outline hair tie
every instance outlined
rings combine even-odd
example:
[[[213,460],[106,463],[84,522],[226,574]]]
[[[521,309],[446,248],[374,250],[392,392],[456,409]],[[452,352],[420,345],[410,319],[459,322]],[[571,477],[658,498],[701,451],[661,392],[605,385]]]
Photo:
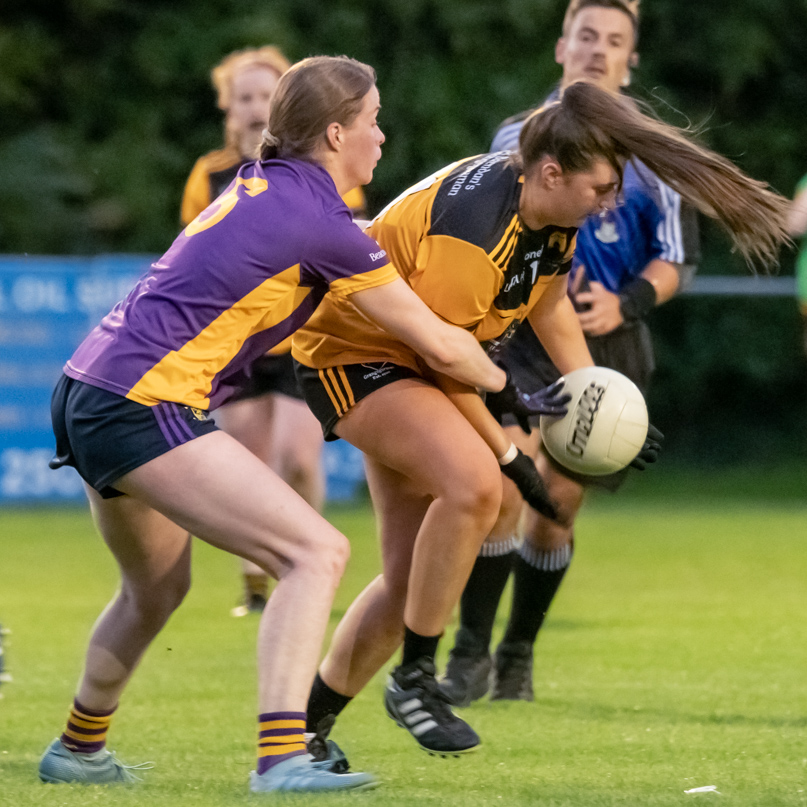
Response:
[[[268,127],[262,131],[262,137],[263,145],[270,147],[279,148],[280,144],[279,138],[272,134]]]

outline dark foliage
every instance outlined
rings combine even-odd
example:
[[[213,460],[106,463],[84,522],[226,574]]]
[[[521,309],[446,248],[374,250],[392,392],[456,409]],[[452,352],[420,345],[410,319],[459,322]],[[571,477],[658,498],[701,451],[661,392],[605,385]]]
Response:
[[[495,127],[504,118],[540,101],[559,77],[553,54],[566,0],[271,0],[5,0],[0,28],[0,251],[37,253],[163,252],[177,232],[181,189],[195,158],[221,143],[221,122],[209,81],[209,68],[233,48],[276,43],[293,59],[316,53],[348,53],[376,67],[383,105],[381,123],[389,140],[367,197],[375,211],[411,183],[447,162],[486,150]],[[728,5],[710,0],[646,0],[643,9],[641,63],[634,77],[636,92],[670,122],[699,129],[701,139],[789,196],[806,166],[807,83],[803,77],[803,50],[807,35],[807,5],[801,0],[740,0]],[[747,430],[748,415],[760,426],[759,400],[773,387],[781,397],[780,413],[804,401],[804,366],[799,360],[798,323],[793,306],[762,301],[723,300],[674,302],[654,317],[660,340],[660,373],[653,397],[654,419],[669,436],[668,445],[698,456],[704,429],[691,427],[689,412],[707,413],[726,430],[737,419],[737,431]],[[705,227],[702,272],[713,274],[748,271],[713,227]],[[785,254],[781,271],[792,272],[792,255]]]

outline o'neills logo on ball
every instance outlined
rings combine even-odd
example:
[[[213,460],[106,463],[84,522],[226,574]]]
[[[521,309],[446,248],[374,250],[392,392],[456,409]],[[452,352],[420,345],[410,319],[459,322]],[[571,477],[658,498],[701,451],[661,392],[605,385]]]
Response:
[[[582,394],[575,411],[575,424],[574,429],[567,443],[566,448],[569,453],[579,458],[583,455],[603,396],[607,387],[599,385],[592,381]]]

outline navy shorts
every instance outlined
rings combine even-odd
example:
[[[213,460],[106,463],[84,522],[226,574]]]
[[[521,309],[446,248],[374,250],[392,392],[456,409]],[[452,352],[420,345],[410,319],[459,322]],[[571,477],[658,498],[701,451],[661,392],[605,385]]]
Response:
[[[205,411],[171,402],[163,402],[154,406],[147,406],[110,392],[63,375],[52,394],[51,409],[53,429],[56,440],[56,452],[49,464],[54,469],[66,466],[74,467],[83,479],[104,498],[112,498],[123,494],[111,486],[112,482],[136,468],[176,447],[204,434],[217,430],[217,426]]]
[[[373,362],[362,364],[340,365],[322,370],[310,368],[295,361],[295,370],[300,387],[308,406],[320,422],[325,440],[330,442],[340,438],[332,431],[338,420],[350,410],[356,403],[376,390],[394,382],[409,378],[422,378],[418,373],[408,368],[388,362]]]
[[[232,400],[240,401],[272,393],[282,394],[298,400],[304,400],[295,376],[294,363],[291,353],[277,354],[264,354],[251,364],[249,381],[244,387]]]
[[[616,370],[629,378],[645,393],[655,366],[652,342],[648,326],[643,320],[619,328],[608,334],[598,337],[588,337],[586,341],[595,364]],[[525,322],[507,344],[500,358],[501,362],[508,368],[515,383],[524,392],[531,393],[550,385],[561,376],[529,324]],[[595,487],[614,491],[621,487],[630,470],[625,468],[617,473],[596,477],[577,474],[562,466],[543,450],[543,454],[557,471],[587,487]],[[504,415],[504,425],[516,425],[515,417]],[[538,427],[538,417],[531,420],[533,427]]]

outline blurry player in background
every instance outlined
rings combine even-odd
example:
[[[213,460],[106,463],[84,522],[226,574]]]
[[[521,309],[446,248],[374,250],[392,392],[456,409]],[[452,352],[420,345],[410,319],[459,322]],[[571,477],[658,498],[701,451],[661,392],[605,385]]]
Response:
[[[322,438],[318,423],[310,412],[297,388],[288,341],[254,362],[250,382],[237,399],[217,412],[216,419],[223,429],[263,460],[318,511],[323,507],[325,482],[322,464]],[[197,160],[187,181],[181,207],[182,225],[187,225],[230,185],[242,165],[255,159],[267,124],[272,90],[291,63],[274,45],[254,49],[239,50],[228,55],[211,73],[219,108],[225,112],[225,148],[208,153]],[[262,612],[268,595],[269,578],[260,568],[244,560],[242,566],[244,590],[242,600],[231,612],[235,616]],[[365,216],[365,199],[360,186],[345,194],[344,200],[355,216]]]
[[[557,522],[530,510],[522,514],[522,500],[507,482],[500,518],[483,547],[461,601],[460,625],[441,688],[455,705],[467,705],[491,689],[491,699],[532,699],[532,649],[545,615],[572,560],[575,518],[584,500],[585,488],[592,483],[615,491],[624,480],[628,470],[610,476],[585,479],[570,474],[540,450],[538,429],[527,437],[512,420],[505,422],[514,441],[536,461],[561,512]],[[587,221],[580,230],[568,288],[595,363],[623,372],[645,392],[654,366],[653,348],[645,318],[655,307],[668,301],[690,278],[697,260],[698,238],[695,210],[682,202],[681,196],[640,163],[629,162],[625,167],[621,204]],[[556,46],[556,61],[564,68],[560,84],[546,101],[551,102],[574,81],[585,80],[616,93],[630,83],[630,71],[637,63],[638,3],[619,0],[572,0],[564,19],[563,34]],[[533,331],[521,327],[502,358],[520,389],[530,392],[554,381],[559,375]],[[514,576],[514,598],[504,638],[491,660],[489,647],[498,604],[511,571]],[[527,112],[505,122],[496,133],[491,150],[515,150]]]
[[[11,682],[12,678],[11,674],[7,671],[5,663],[4,637],[8,631],[0,623],[0,684]]]
[[[796,276],[796,286],[797,300],[802,318],[803,334],[803,349],[807,355],[807,240],[802,245],[797,257],[795,272]],[[797,187],[788,222],[788,228],[792,237],[800,237],[807,234],[807,175],[802,179]]]

